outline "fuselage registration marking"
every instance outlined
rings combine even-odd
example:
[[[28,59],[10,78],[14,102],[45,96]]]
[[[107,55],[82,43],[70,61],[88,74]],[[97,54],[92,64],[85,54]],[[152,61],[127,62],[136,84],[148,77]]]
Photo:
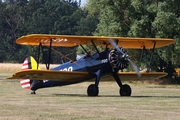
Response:
[[[101,60],[101,63],[107,63],[108,61],[108,59],[105,59]]]
[[[60,71],[73,71],[73,67],[71,66],[67,68],[60,69]]]

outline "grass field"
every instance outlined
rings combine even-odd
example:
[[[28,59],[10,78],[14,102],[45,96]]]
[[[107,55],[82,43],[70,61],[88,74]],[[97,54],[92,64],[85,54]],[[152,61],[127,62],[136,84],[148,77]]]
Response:
[[[132,97],[119,97],[119,88],[115,82],[100,82],[99,88],[100,92],[98,97],[88,97],[86,91],[87,88],[90,82],[86,82],[79,84],[72,85],[68,86],[43,89],[38,90],[36,95],[31,95],[29,90],[24,90],[20,87],[19,80],[8,80],[2,79],[12,74],[10,71],[5,73],[1,72],[0,75],[0,119],[3,120],[67,120],[124,120],[172,120],[176,120],[180,119],[180,85],[166,85],[150,84],[146,84],[139,82],[131,82],[127,83],[132,87]]]

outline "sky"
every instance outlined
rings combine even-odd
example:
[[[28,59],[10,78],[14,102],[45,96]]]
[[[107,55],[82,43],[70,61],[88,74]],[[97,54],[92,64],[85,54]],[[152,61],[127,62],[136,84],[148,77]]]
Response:
[[[81,6],[83,6],[86,2],[88,0],[81,0]]]

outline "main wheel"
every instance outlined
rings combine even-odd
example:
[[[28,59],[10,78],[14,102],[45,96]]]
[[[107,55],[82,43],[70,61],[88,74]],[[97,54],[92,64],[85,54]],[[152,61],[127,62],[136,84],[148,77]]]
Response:
[[[121,87],[119,92],[121,96],[131,96],[131,87],[129,85],[125,84],[126,85],[122,85],[122,87]]]
[[[98,96],[99,91],[98,86],[94,85],[96,84],[92,84],[88,86],[87,92],[88,96]]]

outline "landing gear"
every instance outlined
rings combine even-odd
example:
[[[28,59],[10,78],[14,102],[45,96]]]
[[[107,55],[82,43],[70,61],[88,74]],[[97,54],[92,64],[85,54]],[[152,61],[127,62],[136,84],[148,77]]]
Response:
[[[125,84],[123,85],[122,85],[119,91],[120,95],[123,96],[131,96],[131,87],[129,85]]]
[[[31,94],[36,94],[36,92],[35,91],[31,91]]]
[[[98,96],[99,92],[99,89],[97,85],[93,84],[89,85],[89,86],[87,90],[88,97],[89,96]]]
[[[119,77],[117,72],[113,72],[112,74],[113,76],[120,88],[119,92],[120,96],[131,96],[131,87],[129,85],[125,84],[123,85]]]
[[[99,92],[99,88],[98,87],[101,75],[101,69],[96,72],[95,73],[96,77],[95,84],[92,84],[88,86],[87,91],[88,96],[98,96]]]
[[[31,80],[31,89],[30,87],[31,91],[32,89],[31,94],[34,94],[35,96],[36,92],[35,91],[40,88],[43,88],[43,81],[41,80]]]

